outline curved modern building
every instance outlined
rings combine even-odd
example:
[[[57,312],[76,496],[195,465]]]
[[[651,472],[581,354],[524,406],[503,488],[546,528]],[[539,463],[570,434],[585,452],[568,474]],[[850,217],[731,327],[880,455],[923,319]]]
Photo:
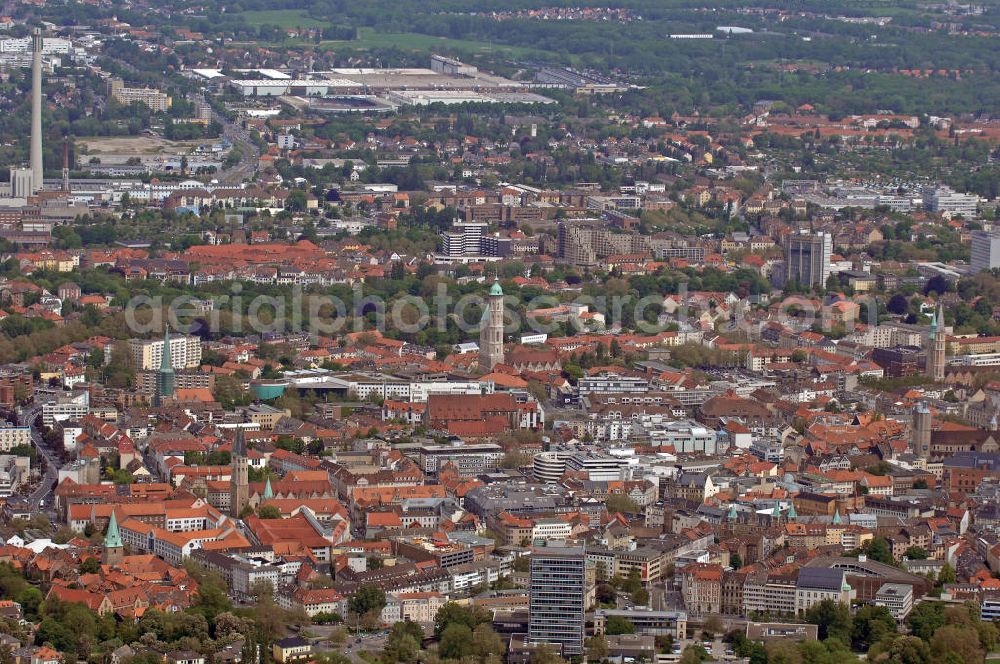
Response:
[[[562,476],[566,469],[566,461],[572,453],[564,452],[544,452],[534,456],[532,467],[532,473],[535,481],[543,483],[557,483]]]

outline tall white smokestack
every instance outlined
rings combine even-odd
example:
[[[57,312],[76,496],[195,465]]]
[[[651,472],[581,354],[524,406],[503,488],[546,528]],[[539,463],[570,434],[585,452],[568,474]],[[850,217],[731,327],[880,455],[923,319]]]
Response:
[[[63,147],[63,158],[62,181],[62,188],[63,192],[70,192],[69,167],[69,162],[68,139],[65,139]]]
[[[43,40],[40,28],[35,28],[32,37],[32,123],[30,153],[30,164],[33,180],[32,187],[35,192],[40,191],[43,187],[42,127],[42,56]]]

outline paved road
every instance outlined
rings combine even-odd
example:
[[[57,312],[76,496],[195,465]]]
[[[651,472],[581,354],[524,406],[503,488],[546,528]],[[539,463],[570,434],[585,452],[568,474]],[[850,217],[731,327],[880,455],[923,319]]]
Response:
[[[213,120],[223,126],[223,135],[234,147],[238,146],[241,152],[241,160],[233,167],[219,171],[215,176],[221,184],[237,185],[253,177],[256,172],[259,156],[259,150],[247,131],[233,123],[223,116],[212,110]]]
[[[27,499],[33,512],[43,511],[42,503],[44,500],[44,507],[51,509],[53,505],[52,496],[57,479],[61,462],[58,456],[54,451],[47,448],[38,429],[34,425],[35,420],[41,411],[40,407],[35,406],[21,412],[20,421],[22,425],[28,425],[32,427],[31,432],[32,440],[38,452],[45,460],[45,471],[39,485]]]

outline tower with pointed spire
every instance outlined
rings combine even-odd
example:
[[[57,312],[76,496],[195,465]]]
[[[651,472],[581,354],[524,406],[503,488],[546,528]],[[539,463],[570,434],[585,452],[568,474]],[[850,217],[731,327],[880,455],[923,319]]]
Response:
[[[504,361],[503,335],[504,325],[504,306],[503,301],[504,295],[500,284],[497,279],[493,284],[489,292],[481,323],[479,349],[479,366],[488,371]]]
[[[154,406],[160,406],[165,399],[168,399],[174,395],[176,381],[176,377],[172,364],[170,345],[169,327],[165,332],[160,367],[157,374],[156,383],[156,389],[154,397]]]
[[[943,306],[939,304],[935,315],[932,320],[928,337],[926,367],[926,376],[936,382],[943,382],[945,374],[945,362],[946,336],[944,328]]]
[[[238,519],[249,503],[249,465],[243,427],[239,426],[236,431],[231,456],[230,501],[230,515]]]
[[[124,548],[118,525],[115,511],[113,510],[111,514],[108,527],[105,536],[102,560],[104,564],[114,564],[120,562],[124,556]]]

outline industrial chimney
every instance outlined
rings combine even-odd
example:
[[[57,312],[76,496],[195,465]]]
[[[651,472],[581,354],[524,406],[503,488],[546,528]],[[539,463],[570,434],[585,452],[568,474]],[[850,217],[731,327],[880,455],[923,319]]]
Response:
[[[40,28],[35,28],[32,35],[32,121],[30,155],[30,166],[33,180],[32,188],[35,193],[43,189],[42,123],[42,56],[43,40]]]
[[[68,193],[70,192],[70,186],[69,151],[69,143],[68,139],[64,139],[63,152],[62,184],[62,191]]]

